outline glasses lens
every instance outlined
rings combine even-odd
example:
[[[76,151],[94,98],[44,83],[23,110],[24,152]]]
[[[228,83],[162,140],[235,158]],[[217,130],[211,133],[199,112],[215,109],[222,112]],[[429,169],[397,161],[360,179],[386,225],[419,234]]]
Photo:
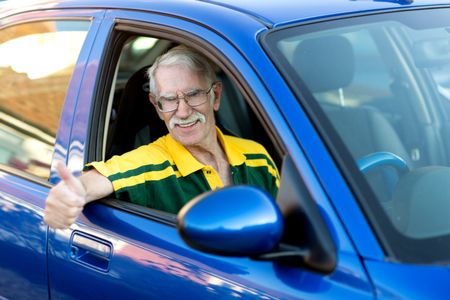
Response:
[[[161,96],[158,102],[158,108],[163,112],[169,112],[177,109],[178,105],[178,100],[176,99],[167,99]]]
[[[213,88],[214,84],[207,90],[195,90],[184,95],[184,97],[171,98],[159,97],[157,101],[158,109],[162,112],[169,112],[173,111],[177,109],[179,104],[179,100],[184,99],[189,106],[193,107],[201,105],[205,103],[208,99],[207,95],[211,90]]]
[[[206,97],[207,99],[206,92],[204,91],[196,91],[194,92],[189,94],[185,96],[185,98],[188,102],[190,106],[197,106],[202,104],[206,102]]]

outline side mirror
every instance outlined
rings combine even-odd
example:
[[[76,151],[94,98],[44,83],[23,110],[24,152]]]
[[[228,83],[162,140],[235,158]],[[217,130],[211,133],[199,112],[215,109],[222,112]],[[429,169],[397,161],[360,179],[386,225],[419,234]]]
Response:
[[[269,252],[277,246],[283,233],[283,218],[277,206],[271,196],[259,189],[249,186],[233,186],[203,194],[190,201],[179,213],[177,219],[177,227],[181,236],[188,245],[199,250],[211,253],[234,256],[251,256]]]
[[[177,228],[184,241],[193,248],[206,252],[223,255],[238,256],[250,256],[256,260],[269,260],[297,267],[306,267],[317,272],[327,274],[332,272],[336,265],[336,250],[333,240],[316,203],[312,198],[304,181],[290,157],[286,156],[283,163],[281,184],[277,198],[277,204],[265,191],[249,186],[234,186],[203,194],[195,198],[182,208],[177,217]]]

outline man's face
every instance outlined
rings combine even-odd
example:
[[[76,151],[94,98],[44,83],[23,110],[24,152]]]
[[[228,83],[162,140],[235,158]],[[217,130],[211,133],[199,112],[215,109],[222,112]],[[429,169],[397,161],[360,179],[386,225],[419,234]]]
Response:
[[[157,109],[155,100],[151,96],[151,100],[157,110],[159,116],[165,123],[172,137],[186,147],[191,146],[207,146],[214,142],[216,138],[215,131],[215,125],[214,110],[219,110],[220,100],[221,85],[219,83],[211,89],[210,93],[206,94],[207,101],[199,106],[191,107],[181,98],[177,109],[171,112],[161,112]],[[187,94],[195,90],[206,90],[210,88],[205,78],[185,66],[177,65],[173,66],[162,66],[158,68],[155,75],[156,87],[158,93],[157,97],[173,98]],[[209,101],[214,96],[214,102]]]

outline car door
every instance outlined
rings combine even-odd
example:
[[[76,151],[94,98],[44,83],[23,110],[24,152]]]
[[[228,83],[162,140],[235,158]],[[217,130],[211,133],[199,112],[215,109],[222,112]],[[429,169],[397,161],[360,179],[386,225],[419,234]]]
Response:
[[[0,72],[2,80],[0,86],[0,185],[0,299],[48,299],[47,262],[47,227],[43,220],[43,209],[50,186],[50,166],[54,156],[62,156],[64,152],[64,145],[70,135],[71,116],[76,99],[73,92],[78,90],[79,79],[85,64],[83,54],[89,49],[89,38],[95,30],[91,17],[79,12],[72,12],[57,18],[52,12],[31,13],[21,12],[2,18],[0,29]],[[61,111],[65,117],[59,123]]]
[[[325,193],[299,142],[286,122],[270,90],[276,90],[276,100],[283,99],[282,107],[296,113],[305,135],[318,153],[323,154],[325,150],[295,99],[259,46],[255,38],[257,31],[266,30],[264,26],[254,19],[224,8],[211,9],[210,4],[199,3],[195,4],[179,4],[173,12],[163,6],[155,5],[156,14],[142,11],[111,10],[107,13],[97,36],[83,80],[76,109],[67,162],[79,172],[86,162],[104,157],[108,125],[114,108],[110,100],[121,49],[117,45],[131,34],[161,38],[188,45],[206,53],[219,64],[239,87],[269,131],[273,142],[280,150],[280,155],[290,155],[296,175],[291,180],[304,182],[311,196],[317,203],[336,248],[337,264],[330,274],[322,274],[307,267],[245,257],[207,254],[189,247],[181,238],[176,227],[176,216],[112,199],[101,200],[87,206],[76,223],[66,230],[48,229],[48,268],[51,294],[53,298],[143,298],[207,298],[220,299],[233,297],[255,299],[332,297],[347,297],[373,298],[373,292],[354,248],[328,201]],[[266,86],[258,73],[264,71],[272,83]],[[227,22],[240,22],[243,27],[227,26]],[[328,156],[324,163],[334,168]],[[334,180],[345,182],[338,175]],[[294,232],[302,228],[292,227]]]

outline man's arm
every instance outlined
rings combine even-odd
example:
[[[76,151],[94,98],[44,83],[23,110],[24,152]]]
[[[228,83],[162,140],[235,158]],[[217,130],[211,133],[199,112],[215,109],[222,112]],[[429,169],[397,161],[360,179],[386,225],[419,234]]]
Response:
[[[95,170],[92,170],[79,177],[73,176],[67,168],[61,163],[57,165],[57,171],[61,181],[51,189],[47,198],[44,214],[44,220],[50,227],[62,229],[67,228],[74,223],[85,205],[90,202],[104,197],[112,193],[113,189],[112,183],[104,176]]]

